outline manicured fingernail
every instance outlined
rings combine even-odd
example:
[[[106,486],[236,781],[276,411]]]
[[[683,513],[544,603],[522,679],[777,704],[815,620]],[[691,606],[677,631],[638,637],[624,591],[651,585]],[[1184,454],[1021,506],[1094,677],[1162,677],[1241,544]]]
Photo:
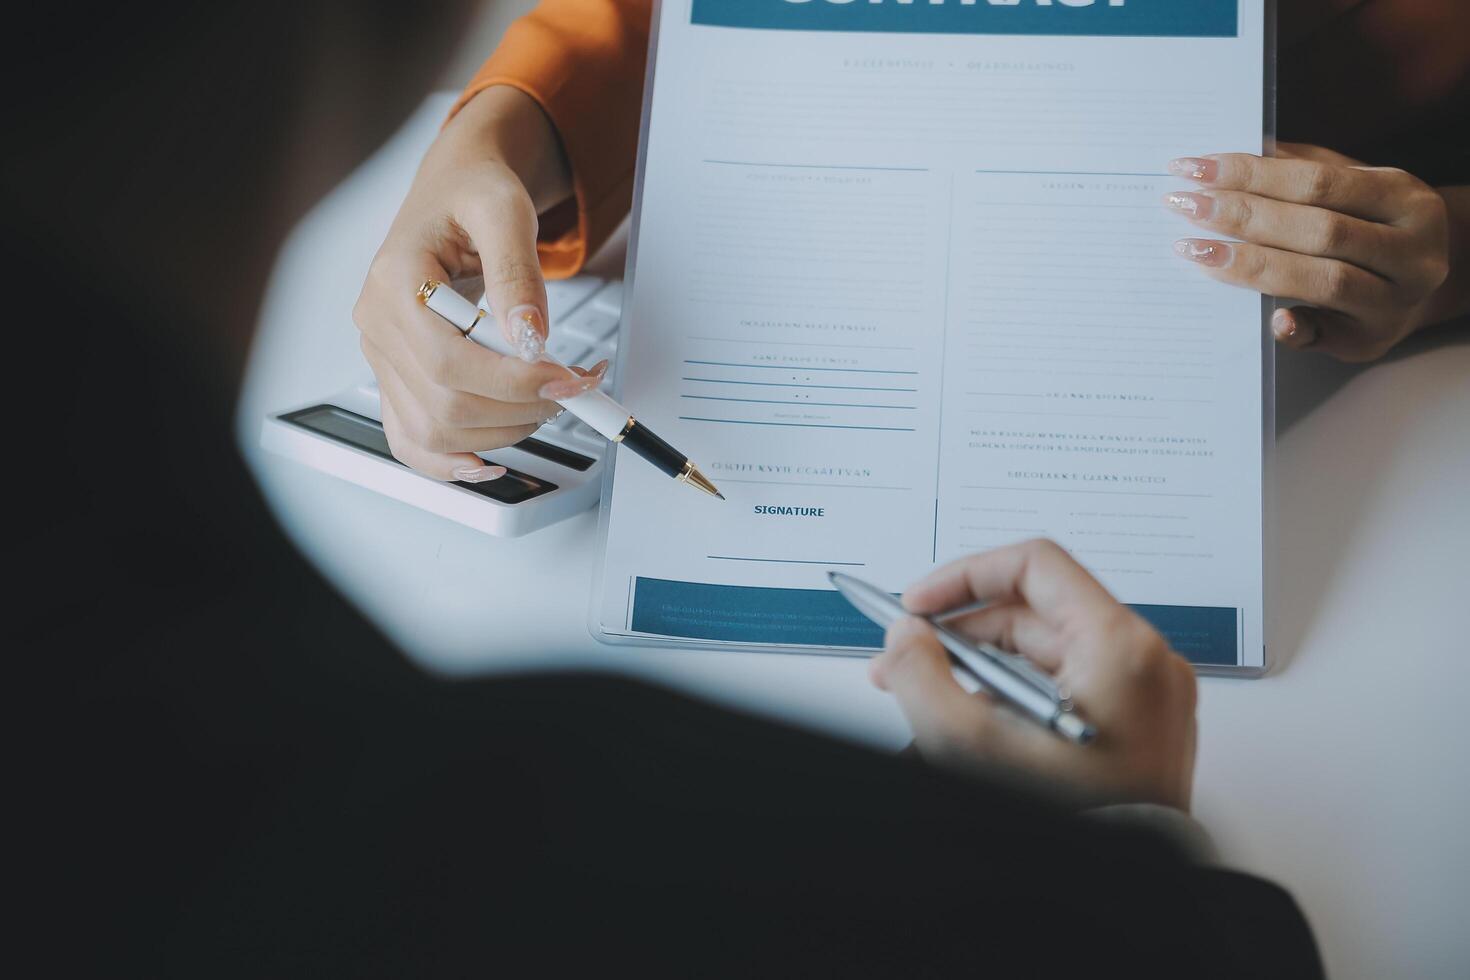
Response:
[[[1167,207],[1196,220],[1204,221],[1209,219],[1213,214],[1215,209],[1215,202],[1213,198],[1203,194],[1184,192],[1168,194],[1163,201]]]
[[[462,466],[453,471],[452,476],[457,481],[468,483],[480,483],[492,481],[505,476],[508,471],[506,467],[494,465],[488,466]]]
[[[1298,334],[1298,328],[1296,320],[1287,309],[1277,309],[1272,316],[1271,323],[1273,334],[1277,340],[1285,342],[1293,339]]]
[[[508,339],[519,357],[528,362],[537,362],[545,352],[546,331],[539,308],[529,305],[522,305],[511,310],[507,316],[507,327]]]
[[[1233,246],[1223,242],[1191,238],[1175,241],[1174,249],[1178,255],[1205,266],[1220,268],[1228,266],[1235,256]]]
[[[1171,174],[1202,182],[1212,182],[1218,177],[1218,162],[1207,158],[1184,157],[1172,160],[1168,165],[1168,170]]]
[[[597,374],[591,374],[587,376],[549,382],[541,387],[537,395],[544,400],[555,401],[562,401],[585,393],[598,387],[602,380],[602,376]]]
[[[1310,320],[1304,321],[1293,311],[1286,309],[1279,309],[1273,313],[1271,323],[1273,335],[1279,341],[1294,349],[1300,350],[1309,347],[1315,343],[1318,338],[1315,327],[1312,326]]]

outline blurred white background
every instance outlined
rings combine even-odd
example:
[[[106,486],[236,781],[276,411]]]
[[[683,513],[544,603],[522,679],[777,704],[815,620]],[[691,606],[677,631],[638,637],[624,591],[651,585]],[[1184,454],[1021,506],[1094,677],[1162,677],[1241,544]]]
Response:
[[[511,21],[534,7],[537,0],[483,0],[478,5],[479,9],[465,33],[463,40],[446,65],[438,84],[441,89],[460,89],[467,83],[479,66],[493,50]]]
[[[1462,697],[1470,682],[1464,591],[1470,539],[1463,488],[1469,484],[1470,341],[1443,333],[1414,340],[1384,362],[1365,369],[1286,351],[1278,362],[1278,531],[1270,558],[1278,584],[1278,670],[1260,682],[1207,679],[1201,690],[1201,738],[1195,807],[1230,865],[1274,878],[1297,894],[1316,930],[1331,974],[1341,980],[1470,976],[1470,931],[1462,928],[1470,898],[1470,848],[1463,827],[1470,800]],[[452,98],[494,49],[509,23],[535,6],[535,0],[486,0],[446,57],[436,96],[387,146],[308,216],[286,247],[265,308],[240,411],[242,445],[279,517],[317,566],[420,664],[446,675],[588,666],[614,667],[758,713],[896,749],[908,732],[888,698],[871,688],[860,660],[602,647],[592,641],[581,620],[580,597],[589,595],[595,515],[589,513],[522,540],[488,538],[311,470],[264,456],[258,450],[260,419],[367,379],[349,312],[371,258]]]

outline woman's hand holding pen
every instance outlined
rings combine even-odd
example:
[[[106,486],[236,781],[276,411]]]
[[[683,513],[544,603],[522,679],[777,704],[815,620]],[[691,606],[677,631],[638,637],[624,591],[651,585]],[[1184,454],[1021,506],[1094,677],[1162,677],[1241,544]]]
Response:
[[[960,633],[1024,655],[1049,672],[1070,692],[1079,714],[1098,728],[1097,740],[1084,746],[1068,742],[985,694],[968,694],[953,677],[948,656],[926,623],[916,618],[901,619],[888,633],[884,653],[871,663],[873,682],[894,694],[912,727],[920,754],[935,763],[964,770],[998,766],[1061,782],[1091,803],[1152,802],[1188,810],[1194,768],[1196,683],[1193,670],[1148,623],[1118,602],[1060,547],[1049,541],[1032,541],[965,558],[937,570],[904,593],[904,607],[917,614],[936,614],[978,601],[989,603],[984,609],[944,624]]]
[[[554,402],[600,384],[605,364],[572,380],[556,365],[505,357],[466,340],[454,327],[416,301],[415,291],[422,282],[482,275],[500,329],[515,348],[535,351],[545,344],[548,320],[545,291],[536,250],[538,213],[570,195],[570,179],[554,128],[534,101],[513,88],[495,87],[478,94],[447,125],[426,156],[373,264],[352,315],[362,334],[362,349],[380,385],[384,429],[394,455],[407,465],[437,479],[479,482],[503,476],[503,468],[485,465],[474,453],[515,444],[560,410]]]
[[[1181,239],[1174,248],[1183,257],[1200,264],[1213,278],[1305,305],[1276,311],[1271,326],[1277,340],[1293,348],[1319,350],[1349,362],[1374,360],[1421,327],[1445,320],[1465,311],[1465,283],[1447,279],[1451,269],[1451,222],[1447,196],[1402,170],[1369,167],[1332,151],[1307,145],[1280,144],[1276,159],[1234,153],[1174,160],[1170,172],[1197,183],[1201,189],[1169,193],[1164,203],[1204,230],[1238,242],[1206,237]]]

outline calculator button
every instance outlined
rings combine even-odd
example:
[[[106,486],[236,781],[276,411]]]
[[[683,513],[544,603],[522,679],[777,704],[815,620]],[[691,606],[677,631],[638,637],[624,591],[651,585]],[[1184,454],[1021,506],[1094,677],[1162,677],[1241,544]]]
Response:
[[[558,329],[570,336],[575,336],[585,341],[588,345],[597,344],[614,333],[618,329],[619,318],[617,313],[588,305],[560,323]]]
[[[569,366],[580,362],[589,351],[589,345],[583,340],[554,331],[549,339],[546,348],[547,353],[561,362]]]
[[[593,304],[603,309],[616,314],[620,313],[623,301],[623,281],[615,281],[610,283],[593,297]]]
[[[606,445],[607,440],[594,430],[580,422],[569,430],[568,435],[569,439],[580,446],[594,448]]]
[[[587,275],[580,275],[564,280],[550,280],[545,283],[548,305],[548,311],[553,324],[576,309],[603,286],[605,280],[598,277]]]

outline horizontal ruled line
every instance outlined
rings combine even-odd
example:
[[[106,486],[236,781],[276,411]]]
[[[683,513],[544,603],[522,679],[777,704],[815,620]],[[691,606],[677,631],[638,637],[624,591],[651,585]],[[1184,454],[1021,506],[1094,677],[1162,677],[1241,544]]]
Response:
[[[912,487],[906,487],[875,485],[834,483],[818,483],[814,482],[738,479],[732,479],[721,476],[720,484],[776,485],[780,486],[834,488],[870,490],[899,491],[911,491]]]
[[[913,347],[885,346],[841,343],[789,342],[763,340],[756,342],[745,339],[712,337],[689,335],[689,339],[698,341],[747,344],[758,343],[763,346],[768,345],[813,347],[840,349],[855,349],[911,352],[917,349]]]
[[[831,429],[908,432],[915,432],[915,428],[828,424],[775,422],[679,416],[680,420],[732,424],[758,425],[782,427],[801,427]]]
[[[776,370],[851,373],[892,374],[901,375],[919,375],[918,371],[905,370],[877,369],[829,368],[819,367],[758,364],[750,364],[734,362],[723,362],[685,359],[684,363],[688,364],[708,366],[726,366],[744,368]]]
[[[1116,491],[1052,488],[983,486],[977,485],[962,485],[960,489],[971,490],[985,490],[1032,493],[1041,492],[1105,495],[1149,496],[1157,497],[1200,498],[1208,499],[1214,496],[1210,494],[1178,493],[1143,491]]]
[[[741,381],[725,379],[695,378],[686,376],[680,380],[696,382],[771,387],[788,387],[833,390],[876,391],[914,393],[919,389],[858,386],[826,385]]]
[[[928,172],[927,168],[897,167],[854,166],[775,163],[707,159],[702,162],[709,164],[775,168],[873,171],[896,172]]]
[[[906,410],[917,410],[916,406],[888,405],[853,403],[832,403],[805,401],[796,401],[772,399],[752,399],[716,396],[686,395],[679,396],[686,399],[709,400],[743,403],[769,404],[789,406],[837,407]]]
[[[864,567],[867,563],[859,562],[826,561],[780,559],[714,555],[706,555],[707,559],[737,561],[775,563],[844,566],[855,567]]]
[[[1097,172],[1046,170],[995,170],[979,169],[973,172],[980,174],[1042,175],[1091,176],[1106,176],[1147,177],[1162,178],[1172,176],[1166,173],[1144,172]]]

